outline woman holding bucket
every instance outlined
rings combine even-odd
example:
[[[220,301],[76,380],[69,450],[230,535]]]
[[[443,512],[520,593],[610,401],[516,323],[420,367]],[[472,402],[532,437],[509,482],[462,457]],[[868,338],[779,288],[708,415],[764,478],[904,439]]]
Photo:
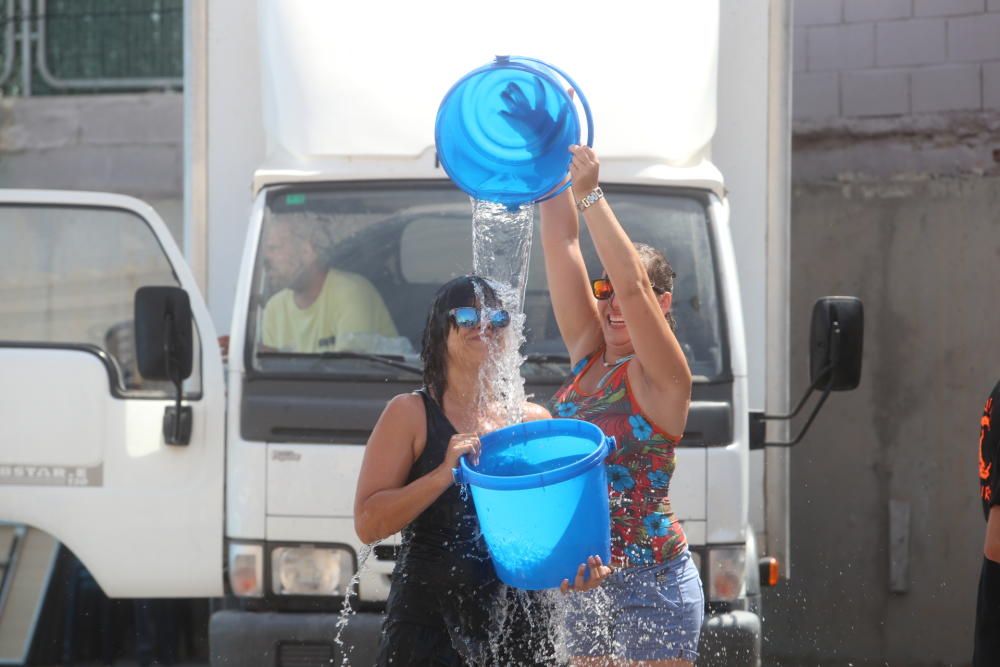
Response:
[[[618,449],[607,459],[612,519],[612,566],[617,570],[596,590],[572,596],[567,622],[570,648],[575,664],[687,665],[694,664],[705,607],[699,575],[688,551],[685,536],[671,509],[667,491],[675,466],[674,450],[685,428],[693,380],[684,353],[673,331],[671,307],[673,273],[662,253],[648,246],[632,244],[598,185],[599,162],[592,148],[572,145],[572,190],[541,204],[541,234],[552,301],[559,329],[573,364],[573,375],[552,399],[553,414],[591,421],[618,441]],[[605,272],[598,280],[589,281],[579,241],[579,216],[582,212]]]
[[[488,340],[511,321],[492,286],[482,278],[467,275],[446,283],[436,294],[423,335],[424,387],[417,392],[395,396],[385,408],[368,441],[357,486],[354,511],[356,532],[364,543],[372,543],[402,530],[402,544],[396,560],[379,649],[378,665],[547,664],[553,657],[547,612],[524,609],[534,606],[527,597],[510,605],[509,592],[498,580],[482,537],[470,495],[453,483],[452,471],[463,454],[477,459],[480,445],[477,435],[503,426],[490,420],[480,403],[479,375],[488,353]],[[544,407],[526,402],[523,413],[525,421],[551,417]]]

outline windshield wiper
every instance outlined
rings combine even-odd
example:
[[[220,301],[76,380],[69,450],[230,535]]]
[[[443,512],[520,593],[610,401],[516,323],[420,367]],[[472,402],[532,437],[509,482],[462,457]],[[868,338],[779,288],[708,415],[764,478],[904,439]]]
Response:
[[[257,357],[317,359],[325,360],[334,359],[357,359],[371,361],[387,366],[412,373],[419,376],[423,377],[423,368],[406,363],[404,357],[397,355],[391,355],[345,351],[332,351],[315,354],[292,352],[268,351],[258,351]]]
[[[406,363],[405,358],[399,355],[392,355],[343,351],[332,351],[319,354],[321,359],[357,359],[373,361],[391,367],[410,372],[422,377],[423,375],[423,368]]]

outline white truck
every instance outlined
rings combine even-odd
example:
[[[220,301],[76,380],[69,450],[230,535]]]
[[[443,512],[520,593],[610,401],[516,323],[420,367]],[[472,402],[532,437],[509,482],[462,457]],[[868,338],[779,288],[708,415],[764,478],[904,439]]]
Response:
[[[419,337],[434,290],[449,278],[471,270],[471,206],[436,163],[433,114],[451,82],[499,54],[528,55],[552,62],[573,75],[592,103],[603,187],[631,236],[665,250],[677,274],[674,311],[695,378],[691,411],[670,493],[704,580],[707,603],[701,664],[758,665],[761,657],[761,562],[769,580],[777,563],[788,572],[787,450],[763,441],[789,442],[784,428],[765,429],[760,408],[783,414],[788,408],[788,283],[790,12],[788,0],[723,0],[692,3],[626,3],[582,17],[541,3],[510,2],[499,17],[468,3],[441,3],[437,13],[461,17],[462,29],[439,27],[421,3],[348,7],[301,1],[260,0],[255,14],[240,0],[187,3],[185,254],[178,248],[154,211],[137,200],[105,193],[0,191],[0,520],[48,534],[69,548],[111,598],[215,597],[226,601],[210,620],[212,664],[317,665],[347,659],[370,665],[395,554],[391,540],[376,546],[361,571],[351,504],[365,441],[387,399],[420,386]],[[278,286],[266,235],[281,224],[321,230],[328,267],[362,276],[379,292],[399,333],[315,353],[279,351],[263,341],[263,311]],[[834,391],[856,385],[860,361],[860,304],[842,297],[821,302],[815,311],[811,375],[814,386]],[[532,249],[526,297],[526,389],[543,401],[562,383],[569,369],[551,310],[539,243]],[[338,614],[349,591],[356,609],[338,641]],[[229,331],[228,364],[220,354],[216,331]],[[589,266],[598,271],[593,247],[585,247]]]

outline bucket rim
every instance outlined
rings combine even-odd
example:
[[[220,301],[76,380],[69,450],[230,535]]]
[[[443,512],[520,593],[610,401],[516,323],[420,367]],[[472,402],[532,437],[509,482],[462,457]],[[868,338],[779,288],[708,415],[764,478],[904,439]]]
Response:
[[[605,435],[601,429],[592,423],[577,419],[563,418],[555,418],[517,424],[502,428],[484,435],[480,439],[484,446],[488,440],[510,431],[531,431],[542,428],[550,431],[552,426],[588,430],[593,430],[599,438],[595,443],[594,451],[567,465],[543,472],[503,477],[485,474],[474,470],[469,464],[465,455],[459,458],[459,467],[455,469],[455,481],[460,484],[468,484],[491,490],[524,490],[553,485],[575,477],[603,462],[615,447],[615,441],[613,437]]]

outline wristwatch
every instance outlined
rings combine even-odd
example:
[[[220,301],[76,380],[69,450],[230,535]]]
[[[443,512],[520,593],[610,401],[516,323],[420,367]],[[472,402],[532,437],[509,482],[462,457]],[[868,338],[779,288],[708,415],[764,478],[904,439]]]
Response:
[[[599,186],[594,188],[591,192],[576,203],[578,209],[581,213],[599,200],[605,196],[602,190]]]

